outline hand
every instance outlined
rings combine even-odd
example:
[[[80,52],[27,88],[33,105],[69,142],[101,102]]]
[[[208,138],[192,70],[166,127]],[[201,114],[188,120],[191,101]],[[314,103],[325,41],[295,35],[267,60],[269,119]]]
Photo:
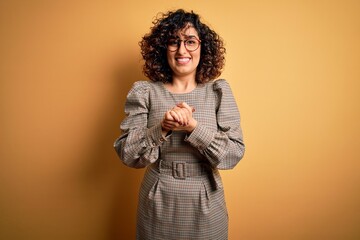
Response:
[[[193,131],[197,124],[197,122],[192,116],[192,112],[196,111],[195,110],[194,108],[189,106],[187,103],[183,102],[178,104],[170,110],[165,113],[163,119],[161,123],[162,127],[165,132],[165,134],[169,131],[185,131],[189,133]]]

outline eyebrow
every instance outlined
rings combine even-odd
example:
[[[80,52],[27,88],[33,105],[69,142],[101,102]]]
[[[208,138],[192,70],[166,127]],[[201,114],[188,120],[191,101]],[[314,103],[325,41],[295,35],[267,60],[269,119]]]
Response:
[[[187,39],[192,38],[196,38],[197,40],[198,37],[194,35],[192,35],[180,34],[183,36]],[[180,39],[180,36],[173,36],[172,39]]]

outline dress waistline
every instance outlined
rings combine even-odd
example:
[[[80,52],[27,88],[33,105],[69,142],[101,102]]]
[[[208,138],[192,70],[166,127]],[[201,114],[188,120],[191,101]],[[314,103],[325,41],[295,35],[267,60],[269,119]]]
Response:
[[[176,179],[185,179],[188,177],[194,177],[204,175],[211,173],[212,176],[212,169],[210,165],[204,162],[198,162],[198,163],[182,161],[165,161],[161,159],[160,159],[154,164],[156,164],[156,168],[159,172],[164,174],[173,176]]]

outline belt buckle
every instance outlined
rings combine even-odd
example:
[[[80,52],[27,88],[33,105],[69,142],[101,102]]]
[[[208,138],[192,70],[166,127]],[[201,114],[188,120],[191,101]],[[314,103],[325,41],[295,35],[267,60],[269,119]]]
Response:
[[[182,161],[173,161],[172,164],[172,169],[173,177],[176,179],[186,179],[186,175],[187,171],[186,162]]]

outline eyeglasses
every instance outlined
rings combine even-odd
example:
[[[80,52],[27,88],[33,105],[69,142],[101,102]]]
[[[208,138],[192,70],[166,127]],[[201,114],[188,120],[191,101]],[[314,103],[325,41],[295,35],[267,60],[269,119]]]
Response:
[[[177,51],[181,44],[181,42],[184,42],[184,45],[187,51],[192,52],[198,49],[200,45],[201,42],[202,41],[194,37],[184,40],[176,39],[170,39],[167,44],[167,47],[169,51],[173,52]]]

